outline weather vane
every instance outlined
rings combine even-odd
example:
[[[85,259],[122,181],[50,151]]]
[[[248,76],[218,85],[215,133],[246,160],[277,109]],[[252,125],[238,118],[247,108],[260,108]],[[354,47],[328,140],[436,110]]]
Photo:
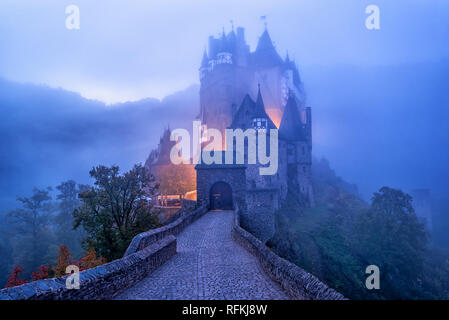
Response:
[[[266,15],[260,17],[260,18],[263,22],[264,20],[264,25],[266,30],[267,26],[266,16],[264,16]]]

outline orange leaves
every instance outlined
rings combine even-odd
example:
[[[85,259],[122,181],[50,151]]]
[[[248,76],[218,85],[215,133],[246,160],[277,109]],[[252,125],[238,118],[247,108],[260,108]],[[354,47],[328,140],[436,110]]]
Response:
[[[20,279],[20,273],[25,269],[21,266],[17,266],[13,271],[9,277],[8,281],[6,285],[6,288],[17,286],[27,283],[28,281],[24,279]]]
[[[50,265],[46,266],[40,266],[37,272],[32,272],[31,277],[33,282],[34,281],[50,278],[49,274],[52,270]]]
[[[32,281],[36,281],[53,277],[60,277],[66,275],[66,268],[70,265],[75,265],[79,267],[80,271],[86,270],[107,263],[106,259],[102,257],[98,257],[94,248],[90,248],[80,260],[72,259],[70,251],[66,245],[60,245],[58,256],[54,269],[49,263],[47,266],[41,266],[35,271],[31,273],[31,277]],[[25,269],[21,266],[17,266],[10,275],[7,283],[6,288],[22,285],[29,281],[25,279],[20,279],[20,274]]]
[[[75,262],[70,260],[71,256],[71,254],[67,246],[62,244],[59,248],[59,252],[57,260],[57,264],[55,268],[55,276],[58,277],[64,276],[66,274],[65,272],[67,267]]]
[[[92,268],[106,263],[106,259],[102,257],[97,257],[96,252],[94,248],[90,248],[86,253],[83,258],[81,258],[79,262],[80,271]]]

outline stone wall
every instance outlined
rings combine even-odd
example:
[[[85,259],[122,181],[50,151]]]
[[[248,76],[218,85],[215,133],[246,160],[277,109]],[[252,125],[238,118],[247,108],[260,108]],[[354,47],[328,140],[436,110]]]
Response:
[[[335,290],[330,288],[316,277],[300,268],[294,264],[278,256],[254,236],[242,228],[240,226],[239,212],[236,209],[235,222],[233,233],[234,239],[250,252],[255,255],[260,262],[265,272],[274,280],[278,282],[281,286],[293,299],[306,300],[346,300],[346,298]]]
[[[264,243],[271,238],[272,238],[275,232],[275,212],[278,208],[278,198],[279,196],[277,188],[265,189],[249,189],[246,191],[247,199],[247,209],[244,211],[241,210],[241,223],[244,228],[253,234]]]
[[[130,287],[151,273],[176,253],[176,238],[172,235],[164,238],[159,241],[148,246],[142,250],[117,260],[111,262],[79,273],[80,279],[80,289],[66,289],[66,282],[67,276],[57,278],[40,280],[15,287],[0,290],[0,300],[85,300],[110,299],[122,291]]]
[[[195,200],[191,200],[183,198],[181,201],[182,209],[185,210],[191,210],[195,209],[197,205],[197,201]]]
[[[197,198],[199,202],[209,208],[210,204],[210,188],[217,182],[225,182],[231,186],[232,190],[233,203],[241,208],[246,207],[246,178],[245,174],[246,166],[242,165],[211,165],[199,164],[196,166],[197,174]]]
[[[131,242],[124,255],[125,257],[129,255],[133,254],[145,248],[151,244],[157,242],[166,237],[172,235],[177,235],[187,226],[199,218],[203,215],[208,211],[206,206],[202,206],[197,209],[191,212],[185,211],[180,210],[179,214],[179,218],[173,222],[156,229],[153,229],[143,233],[136,235]]]
[[[133,285],[150,274],[161,265],[172,257],[176,252],[176,237],[184,228],[207,212],[207,207],[200,207],[192,211],[180,210],[180,217],[175,221],[162,227],[142,233],[134,237],[123,258],[115,260],[111,262],[79,273],[80,279],[80,289],[66,289],[66,282],[67,276],[36,281],[19,286],[0,290],[0,300],[85,300],[110,299]]]

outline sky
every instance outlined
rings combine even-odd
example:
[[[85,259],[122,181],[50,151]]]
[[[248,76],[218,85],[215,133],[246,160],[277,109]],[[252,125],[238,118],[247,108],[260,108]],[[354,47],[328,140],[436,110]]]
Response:
[[[14,207],[16,196],[25,195],[35,186],[42,188],[70,179],[90,184],[88,173],[92,166],[117,164],[127,171],[134,163],[143,162],[156,145],[165,126],[176,128],[189,126],[199,111],[198,68],[209,37],[231,29],[231,23],[245,28],[246,39],[253,50],[264,28],[261,16],[266,16],[267,27],[279,53],[283,56],[287,53],[296,60],[313,114],[313,154],[329,159],[332,168],[347,181],[357,184],[365,200],[383,185],[405,189],[430,188],[434,194],[449,195],[449,130],[449,97],[446,92],[449,79],[449,0],[319,0],[273,1],[157,0],[146,1],[126,0],[0,0],[0,214],[3,206]],[[380,31],[365,28],[366,6],[376,4],[380,10]],[[80,8],[80,30],[67,30],[65,23],[67,6],[73,4]]]
[[[78,92],[84,97],[110,103],[133,101],[148,97],[160,98],[198,82],[198,66],[209,35],[216,35],[224,28],[229,31],[232,24],[245,27],[247,40],[253,49],[264,27],[260,17],[265,16],[270,33],[280,54],[285,55],[287,50],[301,68],[314,65],[329,66],[349,64],[359,66],[386,65],[440,60],[449,57],[449,0],[305,0],[286,1],[246,0],[154,0],[148,1],[126,0],[2,0],[0,6],[0,76],[8,80],[48,85]],[[380,30],[367,30],[365,26],[366,6],[376,4],[380,10]],[[68,30],[65,25],[67,5],[77,5],[80,10],[80,30]]]

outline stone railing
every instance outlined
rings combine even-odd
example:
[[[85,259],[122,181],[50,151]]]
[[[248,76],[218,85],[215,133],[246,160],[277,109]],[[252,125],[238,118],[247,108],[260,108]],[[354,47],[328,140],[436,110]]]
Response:
[[[80,289],[67,289],[66,284],[67,276],[57,278],[40,280],[32,282],[19,286],[0,290],[0,300],[85,300],[110,299],[119,293],[133,285],[151,273],[176,253],[176,238],[173,236],[169,236],[159,241],[148,246],[144,249],[135,253],[94,268],[83,271],[79,273]]]
[[[195,200],[191,200],[183,198],[181,201],[182,209],[185,210],[192,210],[196,207],[197,203],[197,201]]]
[[[274,280],[279,283],[289,296],[294,299],[305,300],[347,300],[344,296],[320,281],[319,279],[292,263],[282,258],[277,255],[263,243],[253,235],[242,228],[240,224],[239,212],[237,208],[235,215],[235,221],[233,231],[233,235],[235,240],[250,252],[257,257],[266,273]]]
[[[124,256],[130,255],[143,249],[149,245],[158,241],[170,235],[177,235],[187,226],[199,218],[203,215],[208,211],[206,206],[202,206],[192,211],[180,210],[180,212],[176,214],[178,218],[174,221],[168,224],[156,229],[150,230],[146,232],[139,234],[134,237],[126,251]]]
[[[80,289],[67,289],[66,284],[67,276],[56,278],[40,280],[14,287],[0,290],[0,300],[80,300],[110,299],[133,285],[150,274],[157,268],[176,254],[176,237],[183,229],[207,212],[207,207],[200,207],[192,211],[184,210],[177,220],[165,226],[142,233],[134,237],[123,258],[115,260],[111,262],[79,273]]]

